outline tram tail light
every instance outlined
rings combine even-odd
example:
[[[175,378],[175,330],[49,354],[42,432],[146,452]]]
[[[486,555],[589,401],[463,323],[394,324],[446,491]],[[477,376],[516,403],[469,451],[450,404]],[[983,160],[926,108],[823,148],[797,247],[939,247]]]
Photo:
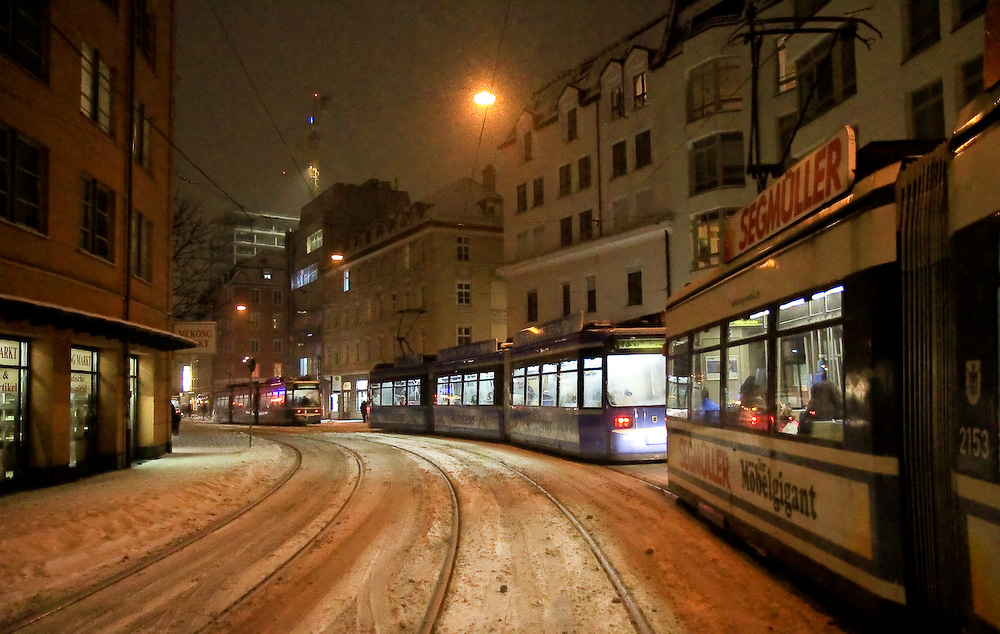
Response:
[[[627,429],[632,428],[633,422],[631,417],[622,415],[615,417],[614,421],[614,425],[616,429]]]

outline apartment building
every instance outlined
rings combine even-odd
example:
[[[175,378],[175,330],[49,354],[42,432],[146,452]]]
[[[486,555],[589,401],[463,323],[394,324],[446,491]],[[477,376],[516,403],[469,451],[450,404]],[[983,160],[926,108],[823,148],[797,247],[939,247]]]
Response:
[[[170,315],[171,157],[174,1],[142,0],[131,2],[74,2],[67,0],[9,2],[0,18],[0,150],[0,318],[0,484],[61,481],[96,471],[128,467],[133,460],[159,456],[170,449],[170,351],[195,345],[173,334]]]
[[[859,147],[880,142],[944,139],[958,112],[982,87],[984,0],[907,0],[873,3],[850,0],[788,0],[750,3],[732,0],[681,0],[664,4],[666,14],[551,81],[536,92],[501,147],[498,192],[512,202],[505,209],[505,262],[499,271],[508,283],[509,325],[512,331],[582,310],[587,320],[631,323],[656,322],[667,295],[720,265],[725,219],[758,192],[758,163],[775,175],[846,126],[852,126]],[[755,64],[742,36],[748,33],[748,3],[765,29],[759,62]],[[755,83],[758,109],[751,108]]]
[[[435,353],[440,349],[490,338],[506,339],[506,296],[503,283],[495,271],[502,260],[503,214],[501,198],[495,192],[495,170],[489,165],[483,172],[483,184],[465,177],[396,213],[367,225],[349,244],[341,261],[324,272],[324,372],[330,383],[331,414],[337,418],[360,417],[360,403],[367,399],[368,372],[377,363],[392,363],[397,357]]]

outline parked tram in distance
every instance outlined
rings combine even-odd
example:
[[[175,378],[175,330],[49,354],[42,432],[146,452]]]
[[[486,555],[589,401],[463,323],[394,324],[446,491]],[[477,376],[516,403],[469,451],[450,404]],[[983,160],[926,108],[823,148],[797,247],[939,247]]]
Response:
[[[491,339],[485,341],[441,350],[437,353],[433,369],[435,384],[435,395],[432,414],[434,433],[499,441],[506,440],[504,419],[505,389],[504,349],[510,345]]]
[[[714,277],[691,285],[667,299],[666,333],[670,490],[712,522],[726,528],[870,616],[937,632],[1000,630],[1000,473],[997,460],[999,200],[995,171],[1000,162],[1000,134],[995,125],[1000,109],[995,108],[959,137],[960,151],[875,142],[856,152],[854,130],[845,128],[802,160],[734,216],[725,228],[725,262]]]
[[[269,425],[303,425],[320,422],[323,410],[318,380],[286,379],[278,377],[261,381],[233,384],[224,390],[216,392],[214,399],[213,419],[217,422]]]
[[[496,440],[595,461],[620,462],[664,460],[666,452],[663,327],[616,327],[606,324],[583,324],[582,314],[577,314],[526,329],[514,336],[512,344],[499,344],[494,340],[443,350],[435,357],[405,357],[393,364],[378,364],[369,375],[373,406],[369,421],[374,429],[426,433]]]

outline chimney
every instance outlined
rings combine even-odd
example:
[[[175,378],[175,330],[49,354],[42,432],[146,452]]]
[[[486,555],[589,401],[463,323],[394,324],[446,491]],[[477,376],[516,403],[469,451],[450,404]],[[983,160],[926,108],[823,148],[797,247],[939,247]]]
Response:
[[[492,164],[487,164],[482,171],[482,185],[489,191],[495,193],[496,189],[496,171]]]

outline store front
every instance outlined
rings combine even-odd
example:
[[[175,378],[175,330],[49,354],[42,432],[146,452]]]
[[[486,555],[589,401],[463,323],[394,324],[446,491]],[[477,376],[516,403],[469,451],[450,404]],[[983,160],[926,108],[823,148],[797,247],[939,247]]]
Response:
[[[24,421],[26,409],[26,393],[28,381],[28,342],[12,339],[0,339],[0,466],[0,480],[9,480],[18,477],[21,468],[20,460],[23,453],[24,437]]]

